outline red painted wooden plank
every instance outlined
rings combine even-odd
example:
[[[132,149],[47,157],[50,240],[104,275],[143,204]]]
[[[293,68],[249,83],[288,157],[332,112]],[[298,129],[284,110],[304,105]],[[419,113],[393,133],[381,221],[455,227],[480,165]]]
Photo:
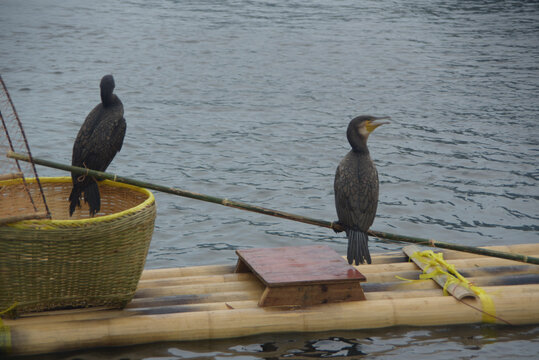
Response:
[[[272,287],[296,285],[321,284],[365,281],[366,279],[359,271],[349,264],[331,248],[325,245],[316,245],[312,246],[287,247],[275,248],[236,250],[239,259],[237,271],[244,272],[249,269],[267,286]]]

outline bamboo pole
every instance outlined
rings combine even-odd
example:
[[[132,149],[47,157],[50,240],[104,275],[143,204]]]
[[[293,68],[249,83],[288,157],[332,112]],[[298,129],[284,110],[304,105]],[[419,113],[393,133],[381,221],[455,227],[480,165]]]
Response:
[[[15,320],[5,320],[6,325],[17,326],[36,324],[66,322],[72,321],[114,319],[142,315],[171,314],[186,312],[225,310],[245,309],[258,307],[258,298],[254,297],[248,300],[241,300],[222,302],[213,302],[193,304],[187,304],[171,305],[163,307],[158,304],[153,304],[149,303],[143,307],[134,307],[124,310],[107,310],[103,308],[75,309],[64,311],[60,310],[34,314],[28,314]],[[366,292],[365,295],[368,301],[387,300],[393,300],[414,298],[418,299],[422,298],[437,297],[442,296],[442,291],[439,287],[430,289],[416,289],[397,291]],[[511,291],[513,295],[521,294],[519,295],[539,294],[539,285],[535,284],[529,285],[517,285],[512,287]],[[495,294],[507,291],[507,286],[488,286],[483,288],[488,294]],[[283,307],[283,311],[293,311],[293,308],[287,307]]]
[[[455,265],[459,270],[466,268],[471,269],[480,267],[495,266],[493,267],[506,266],[514,266],[521,263],[515,261],[490,257],[478,257],[474,258],[466,258],[461,260],[452,258],[451,263]],[[355,268],[367,277],[367,281],[369,281],[369,275],[385,272],[394,272],[413,271],[418,269],[415,264],[411,262],[400,262],[402,263],[386,264],[380,264],[360,265],[354,266]]]
[[[73,321],[115,319],[134,316],[145,315],[168,314],[187,312],[209,311],[234,309],[257,308],[258,300],[254,298],[250,300],[243,300],[224,302],[214,302],[184,305],[185,304],[175,305],[170,305],[165,307],[159,306],[154,306],[135,308],[131,308],[123,310],[107,310],[103,308],[96,310],[96,308],[86,309],[80,309],[84,311],[77,311],[78,309],[72,309],[66,312],[58,314],[54,314],[62,311],[53,311],[46,313],[37,313],[37,315],[29,314],[17,319],[13,322],[6,320],[8,324],[17,326],[48,323],[48,324]]]
[[[470,246],[460,245],[442,242],[430,239],[421,238],[383,232],[373,230],[369,230],[369,234],[376,237],[395,241],[406,242],[431,247],[448,249],[471,253],[475,254],[501,258],[533,264],[539,264],[539,257],[533,257],[521,254],[515,254],[494,250]]]
[[[480,248],[491,250],[493,250],[510,253],[523,253],[528,254],[535,257],[539,256],[539,242],[535,243],[521,244],[510,245],[506,245],[486,246]],[[436,251],[442,252],[445,259],[449,260],[452,259],[460,259],[477,258],[479,254],[468,253],[454,250],[444,249],[439,249]],[[484,257],[486,255],[480,255],[480,257]],[[408,259],[405,255],[406,262]]]
[[[31,160],[28,156],[8,151],[7,157],[23,161],[32,162],[39,165],[50,167],[83,175],[91,176],[102,179],[107,179],[167,193],[213,203],[244,210],[282,218],[328,228],[338,231],[343,231],[344,229],[340,224],[323,220],[298,215],[253,205],[218,197],[192,192],[171,187],[154,184],[108,173],[58,163],[33,157]],[[513,254],[469,246],[460,245],[441,242],[430,239],[421,238],[383,232],[373,230],[369,230],[369,234],[373,236],[389,240],[413,243],[421,245],[455,250],[489,256],[502,258],[534,264],[539,264],[539,258],[526,256],[521,254]]]
[[[141,276],[141,280],[145,280],[166,279],[173,277],[195,276],[208,275],[223,275],[229,273],[233,273],[236,265],[203,265],[201,266],[184,267],[172,268],[168,268],[152,269],[144,270]]]
[[[48,218],[48,216],[47,212],[36,212],[34,213],[22,215],[15,215],[3,218],[0,218],[0,225],[7,224],[19,221],[27,220],[40,219]]]
[[[517,244],[511,245],[507,245],[485,246],[480,248],[510,253],[523,253],[537,257],[539,256],[539,242],[537,243]],[[376,253],[371,254],[372,262],[374,264],[407,262],[410,259],[401,251],[390,251],[392,252]],[[453,250],[439,248],[435,251],[438,252],[443,253],[444,259],[448,260],[453,259],[465,259],[481,257],[486,257],[485,255],[481,255]]]
[[[146,288],[138,290],[135,295],[135,299],[141,298],[162,296],[177,295],[204,294],[216,294],[221,292],[242,291],[248,291],[263,290],[263,286],[260,282],[240,281],[233,282],[211,283],[194,284],[174,286],[169,286],[153,288]]]
[[[160,297],[138,298],[133,299],[126,307],[126,309],[156,306],[187,305],[204,303],[237,301],[258,299],[262,293],[262,289],[256,290],[247,290],[224,292],[220,292],[212,294],[195,294],[173,295],[169,295]]]
[[[223,283],[241,281],[246,281],[256,279],[252,273],[231,273],[233,274],[214,275],[179,277],[174,277],[166,279],[146,280],[140,280],[138,284],[137,290],[149,288],[172,286],[187,285],[209,283]]]
[[[417,298],[415,299],[430,297],[439,297],[443,296],[443,292],[441,288],[437,287],[432,288],[415,289],[396,291],[381,291],[365,292],[365,295],[368,301],[373,301],[387,299],[391,299],[395,300],[407,298]],[[523,285],[515,285],[510,288],[513,296],[535,294],[539,294],[539,284],[525,284]],[[497,294],[505,292],[508,290],[507,285],[496,285],[494,286],[484,286],[482,287],[485,292],[489,294]]]
[[[467,324],[482,322],[483,314],[479,311],[482,307],[480,301],[467,299],[458,301],[451,297],[422,298],[419,302],[417,298],[401,299],[388,299],[331,304],[299,310],[281,311],[260,308],[232,309],[159,315],[134,316],[112,320],[108,319],[21,325],[11,325],[12,333],[12,354],[34,354],[73,350],[82,348],[106,346],[123,346],[161,341],[179,341],[228,338],[267,333],[327,331],[332,330],[353,330],[403,325],[422,326]],[[492,296],[496,312],[496,322],[516,325],[533,324],[539,319],[539,292],[521,293],[515,295],[510,292],[502,292]],[[529,305],[525,307],[518,305],[524,303]]]
[[[387,281],[372,283],[362,283],[363,292],[397,291],[405,289],[414,290],[440,288],[434,281],[425,280],[417,281],[404,281],[395,279],[394,281]],[[477,286],[483,287],[488,286],[499,286],[503,285],[507,286],[530,285],[539,284],[539,275],[535,274],[528,274],[524,275],[506,275],[494,277],[488,277],[484,276],[478,277],[469,277],[468,280]],[[412,278],[409,280],[418,280],[413,278]]]
[[[539,276],[539,271],[531,269],[530,271],[526,271],[526,269],[512,269],[512,267],[491,267],[488,269],[473,267],[468,267],[458,268],[458,271],[464,276],[468,278],[490,278],[514,276],[522,276],[523,279],[528,278],[532,275]],[[367,282],[362,284],[395,282],[398,276],[402,278],[413,280],[418,280],[420,275],[423,273],[419,270],[411,270],[409,271],[391,271],[377,272],[366,274],[362,272],[367,278]]]
[[[23,177],[23,173],[21,172],[15,172],[17,173],[12,173],[4,174],[0,175],[0,181],[7,180],[22,178]]]

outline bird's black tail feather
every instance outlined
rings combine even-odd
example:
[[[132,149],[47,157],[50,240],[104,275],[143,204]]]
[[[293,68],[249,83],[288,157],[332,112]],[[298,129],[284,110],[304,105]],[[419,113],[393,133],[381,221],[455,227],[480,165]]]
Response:
[[[369,265],[371,262],[371,258],[370,253],[368,247],[368,237],[367,233],[359,230],[345,230],[348,238],[348,244],[347,259],[350,265],[355,262],[355,266],[366,261]]]
[[[81,183],[75,182],[69,198],[70,204],[69,211],[71,217],[76,207],[80,207],[80,200],[81,194],[84,194],[84,201],[89,204],[89,210],[90,216],[94,216],[100,209],[100,194],[98,186],[96,181],[90,177],[86,177],[86,179]]]
[[[70,194],[69,199],[70,204],[69,209],[69,213],[71,217],[74,212],[76,207],[80,208],[81,184],[75,183]]]
[[[91,179],[90,184],[83,190],[85,202],[87,202],[89,205],[90,216],[94,216],[100,209],[100,195],[98,186],[95,180]]]

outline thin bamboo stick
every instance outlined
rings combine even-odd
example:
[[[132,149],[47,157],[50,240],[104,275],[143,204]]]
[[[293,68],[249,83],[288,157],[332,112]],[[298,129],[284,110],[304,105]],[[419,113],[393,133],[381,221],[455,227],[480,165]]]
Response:
[[[14,172],[16,173],[12,173],[4,174],[0,175],[0,181],[14,179],[21,178],[23,177],[23,173],[21,172]]]
[[[223,198],[216,197],[165,186],[150,183],[112,174],[92,170],[84,168],[70,166],[46,160],[33,157],[31,159],[27,156],[9,151],[7,156],[14,159],[30,162],[40,165],[59,169],[80,174],[92,176],[99,178],[112,180],[158,191],[176,195],[219,204],[230,207],[259,213],[328,228],[338,231],[343,231],[344,229],[341,225],[337,223],[293,214],[276,210],[265,208]],[[503,252],[468,246],[440,242],[434,240],[376,231],[374,230],[369,230],[369,234],[373,236],[385,239],[397,241],[414,243],[426,246],[450,249],[495,257],[497,257],[535,264],[539,264],[539,258],[526,256],[521,254],[511,254]]]
[[[7,224],[24,220],[41,219],[48,218],[48,214],[45,212],[36,212],[34,213],[22,215],[15,215],[3,218],[0,218],[0,225]]]

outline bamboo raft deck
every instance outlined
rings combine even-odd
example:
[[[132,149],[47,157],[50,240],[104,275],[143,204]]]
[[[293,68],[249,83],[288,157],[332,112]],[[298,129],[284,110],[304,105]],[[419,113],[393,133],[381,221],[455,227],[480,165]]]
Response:
[[[271,333],[366,329],[401,325],[424,326],[467,324],[484,322],[481,300],[467,298],[458,300],[452,296],[444,296],[441,287],[432,280],[409,282],[395,278],[418,279],[422,271],[402,253],[373,254],[373,264],[355,266],[367,279],[362,285],[366,301],[339,302],[305,307],[259,307],[258,303],[266,287],[251,273],[235,273],[236,264],[148,270],[144,270],[134,300],[124,310],[110,310],[98,308],[52,311],[25,315],[15,320],[2,320],[11,330],[11,354],[36,354],[108,346],[123,346],[164,341],[182,341],[239,337],[257,334]],[[500,324],[518,325],[539,323],[539,266],[508,260],[454,251],[444,250],[444,259],[456,266],[459,272],[475,285],[483,288],[493,301],[496,316],[491,321]],[[487,247],[496,250],[539,256],[539,244]]]

